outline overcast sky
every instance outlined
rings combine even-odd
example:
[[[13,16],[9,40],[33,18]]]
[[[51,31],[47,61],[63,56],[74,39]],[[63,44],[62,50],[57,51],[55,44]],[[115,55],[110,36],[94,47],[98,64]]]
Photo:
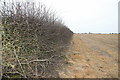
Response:
[[[60,16],[64,22],[72,31],[76,33],[87,32],[98,32],[107,33],[114,32],[118,32],[118,1],[120,1],[120,0],[40,0],[43,3],[47,6],[56,11],[58,16]],[[34,0],[34,1],[38,1],[38,0]]]
[[[90,32],[103,33],[118,32],[118,3],[120,0],[17,0],[18,1],[30,1],[41,2],[54,11],[56,11],[57,14],[56,15],[61,18],[64,22],[73,32],[78,33]],[[15,1],[17,1],[15,0],[13,0]]]

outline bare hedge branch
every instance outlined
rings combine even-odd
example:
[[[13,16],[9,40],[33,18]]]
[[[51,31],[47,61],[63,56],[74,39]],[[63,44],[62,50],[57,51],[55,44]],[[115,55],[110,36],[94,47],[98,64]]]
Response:
[[[26,2],[16,2],[18,3],[10,2],[12,3],[3,2],[0,10],[0,13],[2,17],[2,25],[1,23],[2,29],[2,37],[3,57],[3,61],[4,59],[3,65],[4,63],[3,70],[4,75],[3,76],[6,75],[8,76],[6,77],[11,77],[11,76],[6,74],[10,72],[17,72],[16,75],[12,76],[12,77],[16,77],[17,74],[21,74],[24,76],[19,75],[19,77],[54,77],[56,76],[52,74],[56,74],[55,67],[59,67],[59,65],[58,63],[64,58],[61,58],[65,55],[61,53],[67,48],[72,37],[73,32],[63,24],[61,20],[56,17],[55,14],[53,14],[51,10],[46,8],[44,4],[43,6],[40,2],[38,6],[34,3]],[[22,64],[22,63],[26,63],[27,65]]]

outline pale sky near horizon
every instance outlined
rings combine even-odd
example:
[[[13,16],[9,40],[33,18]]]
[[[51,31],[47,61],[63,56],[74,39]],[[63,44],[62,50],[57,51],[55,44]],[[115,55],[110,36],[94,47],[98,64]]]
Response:
[[[56,10],[58,16],[60,16],[64,22],[73,32],[77,33],[92,32],[103,33],[118,32],[118,3],[120,0],[40,0],[42,2],[47,6],[54,10]],[[34,1],[38,1],[39,0],[34,0]]]
[[[13,0],[16,1],[30,1],[41,2],[47,6],[47,7],[53,9],[51,10],[56,11],[57,14],[56,15],[62,19],[65,24],[66,25],[75,33],[83,33],[87,32],[88,34],[88,32],[97,33],[117,33],[118,31],[118,3],[120,0]]]

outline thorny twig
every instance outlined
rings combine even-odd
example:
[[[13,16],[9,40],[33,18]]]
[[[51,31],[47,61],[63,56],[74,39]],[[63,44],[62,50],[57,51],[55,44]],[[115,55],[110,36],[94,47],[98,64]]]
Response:
[[[24,73],[24,77],[27,78],[25,74],[25,72],[22,66],[17,54],[16,55],[16,50],[14,48],[14,54],[20,66],[23,73]]]

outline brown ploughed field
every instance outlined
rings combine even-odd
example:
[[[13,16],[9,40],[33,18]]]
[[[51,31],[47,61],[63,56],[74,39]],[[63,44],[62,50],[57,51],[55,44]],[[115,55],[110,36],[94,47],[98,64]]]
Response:
[[[68,63],[66,63],[67,65],[63,67],[63,69],[59,71],[59,74],[61,78],[117,78],[118,76],[118,35],[116,34],[74,34],[73,37],[70,47],[66,52],[65,55],[66,53]]]

